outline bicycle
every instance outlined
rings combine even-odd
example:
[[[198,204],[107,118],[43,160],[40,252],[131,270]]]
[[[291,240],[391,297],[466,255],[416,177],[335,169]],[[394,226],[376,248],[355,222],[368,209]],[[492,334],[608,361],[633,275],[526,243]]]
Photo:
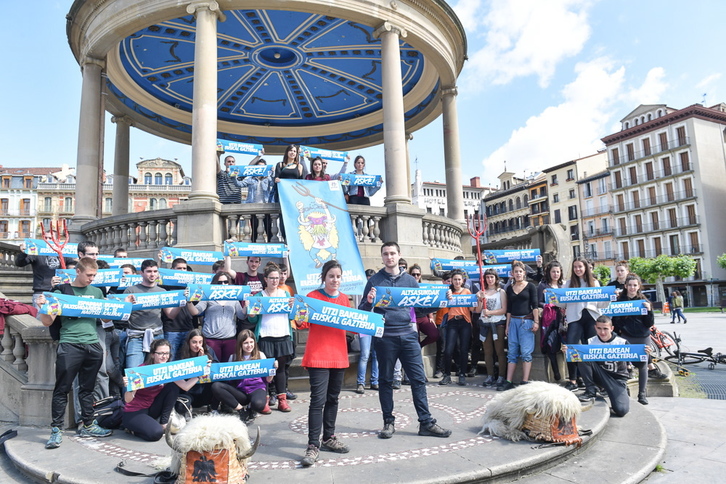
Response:
[[[713,348],[711,347],[701,350],[695,353],[683,351],[680,348],[681,338],[675,335],[676,348],[674,354],[665,357],[666,361],[674,362],[679,367],[686,365],[694,364],[708,361],[708,370],[714,370],[717,364],[726,364],[726,354],[718,353],[713,354]]]
[[[655,325],[650,328],[651,334],[650,333],[649,349],[652,356],[660,358],[663,349],[670,356],[675,356],[675,351],[678,347],[677,343],[674,336],[668,332],[660,331]]]

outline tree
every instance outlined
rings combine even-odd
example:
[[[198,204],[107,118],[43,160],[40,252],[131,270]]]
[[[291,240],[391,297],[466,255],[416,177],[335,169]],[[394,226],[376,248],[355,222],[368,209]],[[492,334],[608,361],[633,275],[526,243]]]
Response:
[[[726,269],[726,253],[724,253],[717,257],[717,262],[721,268]]]
[[[657,299],[661,301],[666,301],[663,282],[666,277],[677,277],[686,278],[693,275],[697,266],[696,261],[687,255],[669,256],[663,254],[655,258],[648,259],[637,257],[629,259],[630,270],[640,276],[643,281],[656,285]]]
[[[594,267],[594,275],[600,283],[601,287],[607,285],[611,279],[611,268],[604,265],[599,265]]]

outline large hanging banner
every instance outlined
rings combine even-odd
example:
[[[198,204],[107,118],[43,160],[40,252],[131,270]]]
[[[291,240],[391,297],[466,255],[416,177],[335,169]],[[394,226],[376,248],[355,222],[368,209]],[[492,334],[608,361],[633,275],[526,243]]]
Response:
[[[289,259],[297,288],[299,293],[307,293],[320,287],[321,268],[325,262],[335,259],[341,264],[343,271],[340,291],[349,295],[362,295],[366,280],[364,269],[341,184],[337,181],[324,182],[282,179],[278,185],[280,203],[290,255]]]
[[[217,151],[222,151],[226,153],[237,153],[257,156],[262,154],[263,147],[259,144],[238,142],[221,139],[217,139]]]
[[[135,293],[131,294],[136,301],[133,305],[133,310],[157,309],[164,308],[182,307],[186,305],[187,301],[184,289],[177,291],[170,291],[146,293]],[[107,298],[111,299],[124,300],[128,294],[109,294]]]
[[[486,264],[510,263],[516,260],[524,262],[535,262],[540,254],[540,248],[535,249],[507,250],[485,250],[483,253],[483,262]]]
[[[119,269],[99,269],[97,272],[91,285],[97,287],[118,287],[123,276],[123,272]],[[55,275],[61,278],[61,284],[70,283],[76,278],[76,269],[55,269]]]
[[[632,361],[647,362],[648,359],[644,344],[620,345],[576,345],[567,345],[566,361],[571,362],[606,361]]]
[[[246,177],[250,176],[263,177],[270,176],[272,169],[272,165],[234,165],[229,167],[228,175],[232,177]]]
[[[160,281],[157,284],[168,286],[187,286],[190,284],[211,284],[214,274],[208,273],[193,272],[159,268]]]
[[[23,240],[25,245],[24,253],[33,256],[58,256],[57,252],[51,248],[44,240],[27,238]],[[63,255],[73,258],[78,257],[77,248],[77,243],[67,243],[62,250]]]
[[[257,256],[261,257],[265,256],[270,257],[287,257],[288,251],[286,244],[272,243],[259,243],[237,242],[230,242],[224,241],[224,256],[239,257]]]
[[[647,315],[648,311],[644,306],[645,300],[638,300],[634,301],[615,301],[610,303],[607,307],[600,310],[601,314],[613,317],[614,316]]]
[[[246,285],[204,284],[191,284],[187,286],[188,298],[190,302],[207,301],[227,301],[242,300],[248,297],[252,289]]]
[[[142,263],[146,260],[149,260],[149,258],[117,258],[110,256],[99,256],[97,260],[102,260],[108,263],[111,268],[115,268],[120,267],[123,265],[132,264],[137,270],[141,268]]]
[[[382,177],[379,175],[367,175],[369,174],[360,175],[353,173],[346,173],[344,174],[340,174],[340,179],[343,186],[347,186],[351,185],[356,186],[381,186],[382,182]]]
[[[263,314],[287,314],[291,312],[291,297],[265,297],[256,295],[247,297],[248,303],[248,309],[247,313],[251,316]]]
[[[478,301],[475,294],[461,295],[452,295],[451,299],[447,299],[447,291],[450,289],[446,286],[429,289],[380,286],[375,286],[376,294],[373,303],[373,307],[406,307],[429,308],[466,307],[476,307]]]
[[[575,303],[584,302],[611,302],[616,301],[615,286],[606,286],[602,287],[563,288],[549,288],[545,289],[545,293],[548,303],[555,304]]]
[[[121,300],[105,300],[67,295],[54,292],[44,292],[47,302],[40,309],[40,314],[47,314],[52,316],[83,317],[98,318],[112,320],[120,320],[124,321],[128,320],[133,309],[132,304]]]
[[[274,357],[265,359],[232,362],[218,363],[212,363],[209,381],[238,380],[249,378],[273,376],[277,373],[274,367],[275,361]]]
[[[206,355],[177,361],[124,369],[128,381],[126,391],[133,391],[162,384],[170,383],[175,381],[201,376],[207,374],[209,358]]]
[[[290,318],[302,323],[311,323],[377,337],[383,336],[384,328],[383,316],[374,312],[355,309],[300,295],[296,295]]]
[[[211,265],[220,260],[224,259],[224,254],[220,251],[205,251],[188,249],[184,249],[172,247],[165,247],[161,249],[161,254],[162,262],[171,264],[174,259],[179,258],[185,259],[188,264]]]

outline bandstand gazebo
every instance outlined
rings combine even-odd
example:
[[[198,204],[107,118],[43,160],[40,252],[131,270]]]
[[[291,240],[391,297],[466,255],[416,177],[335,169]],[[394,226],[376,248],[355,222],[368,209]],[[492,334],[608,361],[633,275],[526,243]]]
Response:
[[[84,189],[76,192],[76,211],[71,224],[73,239],[90,238],[104,250],[121,245],[143,251],[170,244],[216,249],[227,236],[250,237],[239,221],[277,211],[272,207],[232,207],[219,204],[215,190],[217,165],[216,138],[263,144],[268,154],[294,143],[339,150],[352,150],[383,143],[385,155],[385,207],[351,208],[351,215],[367,231],[364,241],[398,240],[412,259],[461,253],[463,201],[456,105],[456,80],[466,58],[466,38],[462,25],[451,8],[444,0],[227,0],[213,1],[145,0],[75,0],[67,17],[67,39],[83,73],[77,164],[77,187],[97,187],[101,167],[104,111],[110,112],[116,125],[114,179],[128,178],[130,127],[192,146],[192,190],[189,200],[172,209],[136,214],[127,214],[128,186],[120,182],[114,185],[113,217],[97,220],[98,190]],[[444,159],[448,199],[448,217],[427,214],[411,204],[406,143],[413,133],[443,114]],[[379,261],[376,244],[370,255]]]

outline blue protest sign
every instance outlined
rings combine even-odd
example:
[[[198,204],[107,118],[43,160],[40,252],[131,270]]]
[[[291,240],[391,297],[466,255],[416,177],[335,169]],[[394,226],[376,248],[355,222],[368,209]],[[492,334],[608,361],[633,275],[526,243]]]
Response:
[[[361,175],[353,173],[340,173],[340,179],[343,186],[380,186],[382,183],[382,177],[379,175],[366,175],[368,174]]]
[[[376,294],[373,303],[373,307],[407,307],[430,308],[463,307],[475,307],[477,304],[477,299],[475,294],[465,295],[452,295],[452,300],[446,297],[448,286],[443,286],[429,289],[423,288],[415,288],[376,286]]]
[[[221,139],[217,139],[217,151],[222,151],[226,153],[237,153],[251,155],[261,155],[263,147],[259,144],[238,142]]]
[[[483,252],[483,262],[486,264],[510,263],[516,260],[527,262],[535,262],[540,254],[540,248],[534,249],[521,249],[517,250],[513,249],[509,250],[487,250]]]
[[[149,258],[115,258],[111,256],[99,256],[97,260],[102,260],[108,263],[111,268],[115,268],[120,267],[123,265],[132,264],[136,269],[140,269],[142,264],[145,260],[149,260]]]
[[[159,271],[160,279],[158,284],[168,286],[187,286],[190,284],[210,284],[215,274],[208,273],[192,272],[160,268]]]
[[[251,293],[251,287],[244,285],[206,284],[189,284],[187,287],[188,298],[190,302],[207,301],[214,300],[221,301],[225,300],[230,301],[247,299],[245,298]]]
[[[155,309],[164,308],[181,307],[186,305],[187,301],[184,290],[170,291],[147,293],[137,293],[131,294],[135,299],[136,303],[133,303],[133,310]],[[109,294],[109,299],[125,300],[126,294]]]
[[[275,358],[268,358],[266,359],[250,360],[233,362],[217,363],[212,363],[211,368],[210,379],[212,382],[226,380],[239,380],[248,378],[273,376],[277,373],[274,367]]]
[[[348,152],[344,152],[317,148],[306,146],[300,146],[300,152],[304,157],[312,159],[313,158],[319,157],[323,159],[342,162],[346,161],[348,156]]]
[[[131,286],[136,285],[142,283],[143,279],[142,275],[133,274],[129,274],[121,277],[118,287],[119,290],[125,289]]]
[[[246,257],[250,256],[269,257],[287,257],[288,253],[287,247],[285,244],[273,243],[259,243],[237,242],[228,242],[224,241],[224,255],[234,257]]]
[[[133,309],[131,303],[121,301],[105,300],[80,297],[62,294],[54,292],[44,292],[47,302],[40,309],[40,314],[47,314],[52,316],[85,317],[127,321]]]
[[[645,349],[646,345],[642,344],[633,344],[631,345],[567,345],[566,361],[571,362],[606,361],[630,361],[647,362],[648,357]]]
[[[157,364],[125,369],[125,375],[128,380],[126,391],[134,391],[149,387],[204,375],[208,368],[208,362],[209,360],[207,356],[201,356],[183,360]]]
[[[97,287],[119,287],[123,273],[120,269],[99,269],[97,272],[91,285]],[[61,284],[70,283],[75,279],[76,275],[75,269],[56,269],[55,275],[61,278]]]
[[[291,297],[265,297],[257,295],[247,297],[248,305],[247,315],[274,314],[287,314],[291,312]]]
[[[300,295],[296,295],[292,311],[293,318],[300,323],[311,323],[377,337],[382,337],[384,329],[384,323],[382,315],[371,311],[363,311]]]
[[[616,301],[615,286],[605,286],[603,287],[562,288],[546,288],[545,293],[548,302],[552,304],[560,304],[580,302],[595,302]]]
[[[57,252],[51,248],[44,240],[28,238],[24,238],[24,242],[25,246],[24,253],[28,255],[36,256],[40,255],[45,256],[58,256]],[[77,243],[67,243],[62,250],[63,255],[75,258],[78,257],[77,248]]]
[[[611,317],[616,316],[645,315],[649,312],[644,306],[645,300],[637,300],[635,301],[616,301],[612,302],[605,308],[600,311],[602,315],[606,315]]]
[[[261,177],[270,176],[272,169],[272,165],[234,165],[229,167],[228,175],[232,177],[245,177],[252,176]]]
[[[224,259],[224,254],[220,251],[203,251],[199,250],[183,249],[172,247],[165,247],[161,249],[161,254],[162,262],[171,264],[175,258],[182,258],[186,260],[188,264],[211,265],[220,260]]]
[[[340,292],[351,295],[355,294],[362,295],[366,280],[363,266],[341,185],[336,181],[325,182],[282,179],[278,185],[280,204],[286,231],[291,266],[298,292],[307,293],[320,287],[320,269],[326,261],[336,259],[341,263],[343,270]]]

